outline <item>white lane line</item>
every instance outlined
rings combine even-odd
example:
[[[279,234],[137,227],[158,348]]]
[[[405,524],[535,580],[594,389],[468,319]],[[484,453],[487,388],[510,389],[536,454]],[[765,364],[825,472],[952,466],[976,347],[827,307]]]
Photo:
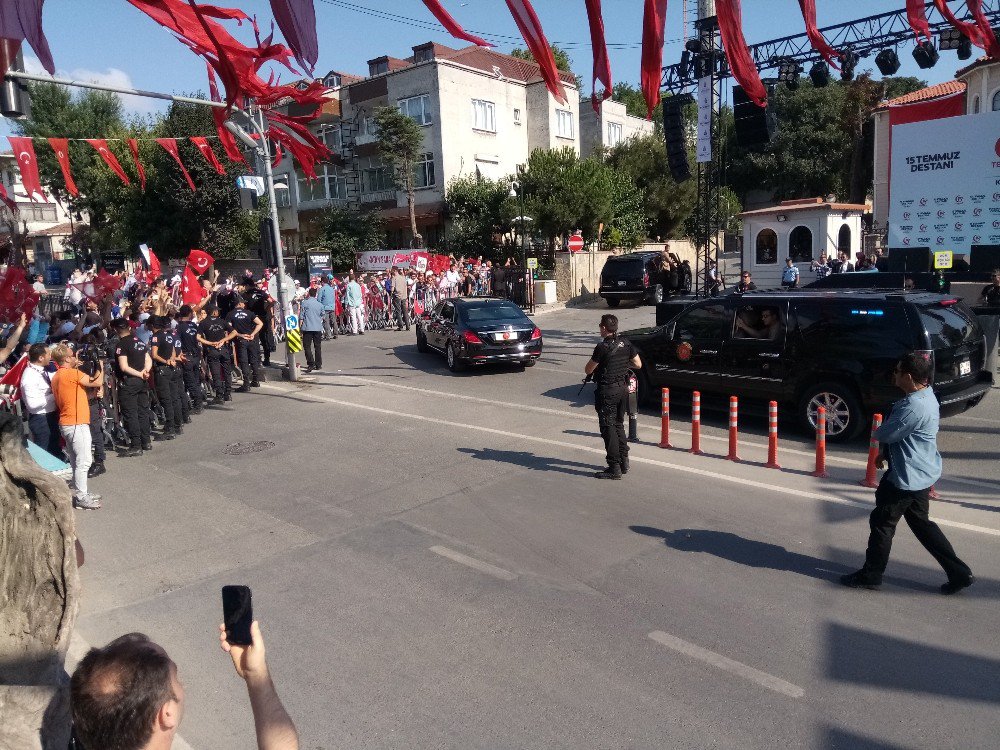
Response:
[[[516,579],[517,575],[506,570],[468,556],[444,546],[437,545],[429,548],[434,553],[474,569],[491,576],[502,580],[511,581]]]
[[[802,698],[805,693],[804,689],[768,673],[759,670],[661,631],[653,631],[647,635],[652,640],[688,657],[692,658],[791,698]]]
[[[203,468],[207,468],[229,476],[236,476],[240,474],[239,471],[214,462],[206,461],[199,461],[195,463]]]
[[[1000,420],[996,419],[986,418],[971,416],[962,415],[955,418],[955,420],[969,420],[987,423],[992,424],[1000,424]]]
[[[404,418],[426,423],[548,445],[600,455],[605,455],[605,449],[580,445],[575,443],[458,422],[356,403],[319,395],[311,392],[295,392],[300,397],[397,418]],[[640,463],[712,479],[716,479],[735,484],[742,488],[749,487],[807,499],[812,499],[869,510],[873,507],[872,503],[846,499],[827,494],[796,489],[724,474],[714,470],[701,469],[638,456],[630,455],[631,463]],[[1000,529],[980,526],[932,517],[937,524],[1000,537]],[[830,484],[831,491],[858,491],[856,487],[842,484]],[[286,393],[294,391],[269,384],[262,384],[261,388]]]

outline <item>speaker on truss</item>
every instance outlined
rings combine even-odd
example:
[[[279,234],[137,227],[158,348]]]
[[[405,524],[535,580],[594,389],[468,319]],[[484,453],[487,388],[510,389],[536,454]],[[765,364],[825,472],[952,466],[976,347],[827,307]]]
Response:
[[[888,253],[887,272],[932,272],[932,254],[929,247],[897,247],[889,249]]]
[[[972,245],[969,258],[970,271],[991,273],[994,269],[1000,268],[1000,245]]]
[[[743,88],[738,85],[733,87],[733,101],[734,123],[737,142],[741,147],[749,148],[766,145],[773,139],[777,129],[777,120],[770,106],[770,101],[766,108],[759,107],[747,96]]]
[[[691,178],[691,173],[688,158],[686,129],[683,114],[683,107],[694,100],[690,94],[682,94],[667,97],[662,100],[662,107],[664,122],[664,132],[669,171],[675,182],[679,183]]]

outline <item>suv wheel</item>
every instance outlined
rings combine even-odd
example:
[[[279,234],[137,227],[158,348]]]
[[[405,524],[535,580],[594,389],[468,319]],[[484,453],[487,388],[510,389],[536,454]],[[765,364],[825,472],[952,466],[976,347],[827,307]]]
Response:
[[[653,389],[646,374],[641,370],[636,373],[637,379],[637,391],[636,396],[638,405],[649,404],[653,403]]]
[[[800,399],[798,407],[798,419],[805,429],[815,432],[818,407],[824,407],[826,412],[827,440],[831,442],[845,442],[858,435],[862,428],[864,416],[858,399],[851,388],[830,382],[817,385],[807,390]]]
[[[610,298],[606,298],[606,302],[609,308],[617,308],[619,305],[621,300],[618,298],[614,298],[608,297]]]

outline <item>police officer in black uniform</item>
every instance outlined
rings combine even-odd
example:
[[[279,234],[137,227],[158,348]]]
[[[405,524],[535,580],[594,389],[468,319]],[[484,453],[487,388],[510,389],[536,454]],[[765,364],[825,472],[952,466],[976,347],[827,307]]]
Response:
[[[124,457],[141,456],[142,450],[151,450],[151,415],[147,380],[152,368],[152,361],[146,344],[136,338],[125,319],[119,318],[112,321],[111,328],[119,338],[114,351],[116,372],[119,385],[119,401],[130,441],[130,448],[120,454]]]
[[[154,385],[157,396],[165,416],[165,426],[160,436],[161,440],[173,440],[181,431],[181,416],[174,395],[174,367],[176,355],[173,336],[165,330],[166,319],[162,316],[152,316],[147,321],[153,332],[149,342],[150,351],[153,359]]]
[[[259,336],[259,340],[262,352],[264,366],[270,366],[271,353],[276,350],[271,322],[272,304],[269,295],[256,286],[252,278],[246,278],[242,281],[243,289],[243,296],[246,302],[246,309],[256,315],[264,324]]]
[[[618,318],[614,315],[606,314],[601,317],[600,328],[602,342],[595,347],[592,357],[585,366],[585,372],[588,376],[593,375],[596,383],[595,406],[598,414],[600,431],[606,447],[608,468],[595,474],[595,478],[619,480],[629,469],[628,455],[629,449],[624,426],[628,394],[628,370],[641,368],[641,361],[631,342],[618,336]]]
[[[171,384],[171,393],[182,424],[187,424],[191,423],[190,412],[190,402],[185,391],[185,386],[183,366],[183,348],[180,327],[176,318],[164,317],[165,331],[172,339],[175,351],[173,373]]]
[[[243,376],[243,384],[237,392],[248,392],[251,387],[259,387],[261,381],[266,379],[262,372],[259,334],[263,326],[263,321],[251,311],[246,308],[246,301],[242,296],[237,298],[236,309],[230,312],[227,318],[236,334],[235,342],[236,348],[237,364]]]
[[[183,382],[193,405],[191,413],[198,414],[202,412],[204,401],[204,392],[202,388],[200,376],[201,372],[202,346],[198,340],[198,324],[194,319],[194,312],[190,305],[184,304],[178,311],[179,323],[177,333],[181,345]]]
[[[213,304],[205,307],[207,317],[198,324],[197,340],[202,346],[209,368],[215,393],[214,404],[220,404],[231,399],[230,387],[231,389],[232,349],[230,342],[236,335],[228,321],[220,317],[219,308]]]

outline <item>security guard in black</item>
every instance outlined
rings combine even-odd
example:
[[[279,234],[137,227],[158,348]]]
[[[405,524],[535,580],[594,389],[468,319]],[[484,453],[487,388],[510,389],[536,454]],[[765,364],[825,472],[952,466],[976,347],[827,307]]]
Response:
[[[177,335],[181,346],[183,383],[193,405],[193,413],[197,414],[202,411],[204,400],[204,393],[202,389],[200,376],[201,372],[202,346],[198,340],[198,324],[193,318],[193,309],[188,305],[184,305],[179,310],[180,320],[178,324]]]
[[[264,323],[251,311],[246,308],[245,300],[241,297],[237,302],[237,307],[228,314],[227,319],[236,333],[236,350],[237,364],[242,374],[243,384],[238,392],[247,392],[252,387],[258,387],[261,381],[265,379],[262,369],[261,360],[261,349],[258,335]]]
[[[153,332],[149,343],[154,366],[154,389],[165,418],[165,426],[160,438],[166,440],[173,439],[181,430],[181,418],[180,405],[175,399],[174,387],[173,383],[174,379],[176,357],[174,336],[165,329],[166,320],[160,316],[154,316],[148,321]]]
[[[141,455],[142,450],[151,448],[151,416],[147,378],[152,365],[147,345],[136,338],[126,321],[119,318],[112,322],[111,328],[119,338],[114,350],[115,371],[118,378],[119,401],[130,442],[130,448],[122,452],[123,457]]]
[[[217,405],[230,400],[232,357],[232,348],[228,343],[234,335],[232,327],[227,321],[219,316],[219,307],[211,305],[205,308],[208,316],[198,324],[198,341],[202,346],[211,377],[215,397],[213,403]]]
[[[599,326],[603,341],[597,345],[585,369],[587,375],[593,375],[596,383],[595,406],[598,415],[600,431],[606,447],[608,467],[594,475],[600,479],[620,479],[629,469],[628,454],[629,450],[624,425],[628,394],[628,373],[630,368],[637,369],[641,367],[641,361],[631,342],[617,335],[618,321],[616,315],[603,315]]]

